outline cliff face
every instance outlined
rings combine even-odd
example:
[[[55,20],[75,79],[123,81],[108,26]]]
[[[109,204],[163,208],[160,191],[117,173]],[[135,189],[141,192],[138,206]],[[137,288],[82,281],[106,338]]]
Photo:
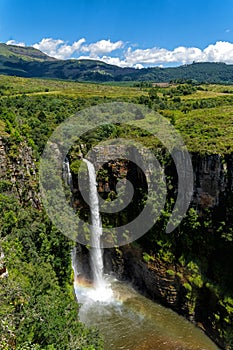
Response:
[[[114,272],[119,279],[130,281],[144,294],[152,299],[157,300],[201,326],[214,341],[227,350],[227,343],[224,339],[224,323],[218,324],[215,318],[216,314],[226,315],[225,311],[220,307],[219,298],[212,289],[207,288],[205,284],[198,286],[192,285],[192,273],[186,267],[179,264],[173,264],[160,260],[151,246],[152,256],[149,261],[145,261],[143,254],[144,248],[133,244],[114,249],[106,249],[104,254],[106,272]],[[192,200],[190,206],[195,209],[200,219],[205,221],[207,211],[211,219],[206,229],[211,235],[215,235],[217,222],[225,222],[226,226],[232,224],[233,218],[231,209],[233,201],[232,191],[233,187],[233,156],[207,155],[203,156],[192,154],[192,159],[194,179],[194,188]],[[97,172],[102,166],[103,171],[98,176],[98,190],[106,199],[111,192],[115,192],[117,181],[123,178],[129,179],[133,184],[145,189],[145,177],[140,169],[131,162],[120,158],[119,154],[123,154],[123,146],[110,146],[103,149],[96,147],[90,158],[95,164]],[[82,250],[81,254],[86,264],[88,271],[88,250]],[[174,171],[174,167],[168,170],[169,175]],[[146,155],[138,153],[136,159]],[[211,253],[211,259],[214,258],[215,253]],[[220,254],[225,250],[222,245]],[[89,276],[91,272],[85,271]],[[210,244],[204,241],[206,245]]]
[[[20,202],[24,204],[31,202],[35,207],[40,208],[40,201],[37,189],[37,185],[36,170],[35,160],[32,154],[32,149],[24,142],[19,142],[16,147],[16,144],[11,144],[10,139],[0,137],[0,175],[1,181],[5,183],[14,193],[18,197]]]
[[[227,210],[226,205],[231,199],[233,188],[233,160],[232,155],[220,155],[216,154],[203,156],[196,154],[191,154],[192,163],[193,167],[194,181],[193,198],[191,204],[201,216],[206,208],[214,209],[215,212],[221,211],[221,213],[225,212],[228,220],[231,218],[231,214]],[[103,148],[96,146],[89,159],[95,164],[97,172],[103,164],[107,172],[105,178],[100,178],[99,184],[99,192],[109,192],[118,179],[126,177],[132,169],[132,163],[120,159],[119,155],[124,154],[125,150],[125,146],[117,146],[111,145]],[[148,157],[148,154],[142,153],[144,152],[136,151],[133,156],[135,159]],[[135,168],[137,181],[145,181],[139,168]],[[146,158],[146,161],[149,166],[146,175],[150,172],[150,161],[152,160]],[[105,162],[107,158],[109,161]]]
[[[226,206],[226,202],[227,198],[232,191],[233,183],[233,174],[232,172],[233,168],[232,157],[230,156],[211,155],[200,157],[202,156],[193,155],[194,181],[194,192],[193,203],[200,211],[205,208],[211,208],[222,207]]]
[[[113,249],[105,250],[105,263],[106,271],[109,272],[113,271],[119,279],[130,281],[138,288],[141,293],[153,300],[156,300],[178,312],[183,315],[192,317],[189,313],[189,309],[187,301],[185,297],[185,290],[180,280],[179,273],[182,269],[177,266],[164,263],[154,256],[152,261],[146,263],[143,259],[142,249],[139,248],[132,245],[125,245],[116,250]],[[174,270],[174,274],[170,272]]]

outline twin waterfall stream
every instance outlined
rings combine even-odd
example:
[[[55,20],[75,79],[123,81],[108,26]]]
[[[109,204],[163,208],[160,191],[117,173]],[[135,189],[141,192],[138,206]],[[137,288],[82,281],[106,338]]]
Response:
[[[98,328],[104,339],[104,350],[215,350],[219,348],[199,329],[189,322],[171,310],[164,307],[146,298],[133,289],[129,284],[118,281],[112,276],[104,274],[103,253],[101,246],[102,225],[99,210],[99,205],[95,169],[92,163],[85,159],[83,159],[87,166],[89,178],[89,198],[92,230],[91,235],[90,264],[92,271],[92,283],[78,272],[84,269],[78,265],[80,264],[75,248],[72,254],[72,260],[74,272],[74,288],[77,299],[80,304],[79,315],[79,319],[88,326],[94,326]],[[66,158],[64,165],[65,174],[64,178],[72,190],[73,183],[68,161]]]

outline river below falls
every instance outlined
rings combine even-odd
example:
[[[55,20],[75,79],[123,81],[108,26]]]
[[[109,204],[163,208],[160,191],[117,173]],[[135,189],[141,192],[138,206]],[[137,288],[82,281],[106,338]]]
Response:
[[[81,280],[76,280],[74,286],[78,302],[82,304],[79,311],[79,319],[88,326],[96,326],[100,331],[104,338],[104,349],[107,350],[215,350],[219,348],[199,329],[185,319],[174,312],[144,297],[134,290],[131,286],[113,279],[107,275],[107,284],[102,289],[96,290],[90,285]]]

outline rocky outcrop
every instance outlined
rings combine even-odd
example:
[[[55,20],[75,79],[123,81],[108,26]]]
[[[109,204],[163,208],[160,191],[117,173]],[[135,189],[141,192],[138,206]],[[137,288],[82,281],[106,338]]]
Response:
[[[0,177],[1,181],[5,181],[6,186],[11,187],[11,189],[16,195],[19,198],[20,202],[25,204],[30,201],[34,207],[40,208],[40,201],[38,192],[37,187],[37,180],[35,160],[32,153],[32,149],[24,142],[19,142],[16,147],[16,143],[11,144],[10,140],[6,137],[4,138],[0,137]]]
[[[182,274],[179,272],[181,268],[164,263],[154,256],[153,256],[151,261],[145,262],[143,259],[142,249],[131,245],[127,245],[116,249],[106,249],[104,254],[106,272],[112,272],[120,279],[129,281],[143,294],[153,300],[158,301],[164,305],[167,306],[191,319],[192,315],[188,313],[190,309],[185,297],[186,293],[179,276]]]
[[[221,206],[225,203],[227,194],[232,188],[233,181],[232,170],[232,160],[230,156],[212,155],[201,156],[197,155],[193,155],[194,183],[194,197],[193,202],[199,209],[204,208],[212,208],[216,206]]]

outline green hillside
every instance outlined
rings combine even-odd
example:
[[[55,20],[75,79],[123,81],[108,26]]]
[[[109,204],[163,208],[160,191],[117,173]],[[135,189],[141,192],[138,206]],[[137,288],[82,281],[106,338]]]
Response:
[[[32,47],[25,47],[12,45],[8,45],[4,43],[0,43],[0,54],[1,58],[16,59],[22,59],[28,61],[54,61],[57,59],[50,57],[39,50]]]

